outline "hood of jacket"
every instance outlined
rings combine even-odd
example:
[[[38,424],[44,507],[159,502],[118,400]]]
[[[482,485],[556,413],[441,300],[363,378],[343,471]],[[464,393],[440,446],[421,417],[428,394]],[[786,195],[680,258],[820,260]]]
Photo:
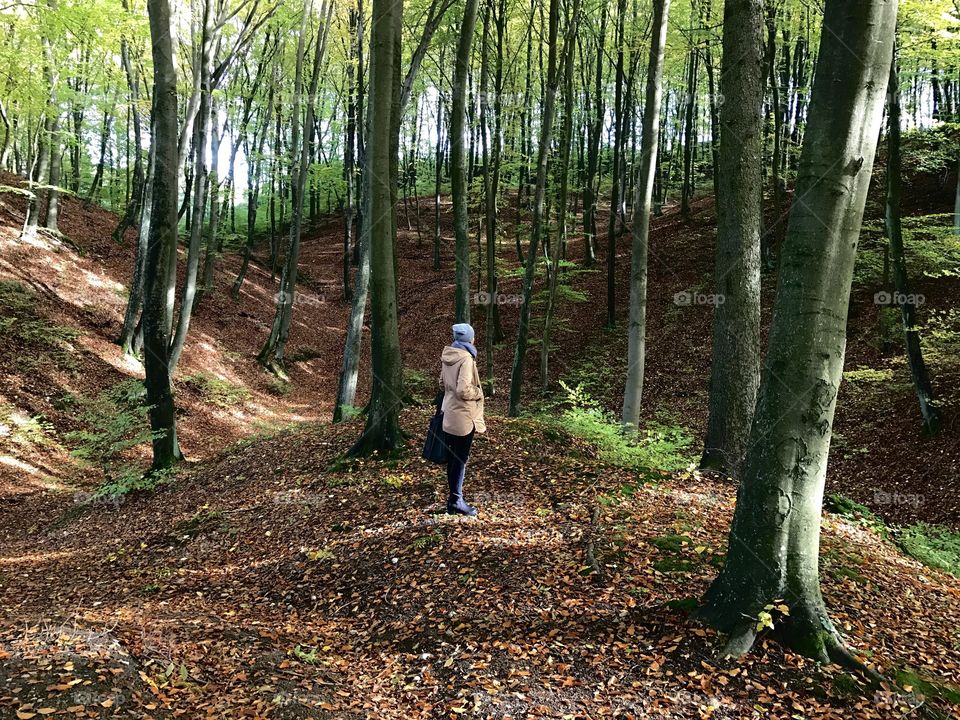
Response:
[[[451,366],[457,365],[461,363],[466,359],[471,357],[469,352],[448,345],[442,350],[441,360],[444,365]]]

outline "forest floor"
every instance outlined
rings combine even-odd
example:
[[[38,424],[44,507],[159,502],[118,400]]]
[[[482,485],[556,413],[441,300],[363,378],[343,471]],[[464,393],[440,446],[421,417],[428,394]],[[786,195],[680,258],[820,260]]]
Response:
[[[10,193],[0,195],[0,314],[14,320],[0,325],[0,599],[5,617],[0,629],[0,716],[281,717],[903,717],[919,700],[884,690],[869,692],[834,667],[817,667],[766,642],[748,659],[726,667],[716,656],[716,637],[686,616],[720,563],[735,490],[722,479],[683,472],[640,474],[611,463],[602,450],[548,421],[563,396],[556,381],[582,386],[605,407],[617,410],[625,365],[626,336],[605,330],[604,248],[593,271],[569,270],[567,293],[554,334],[549,393],[540,397],[536,342],[529,356],[525,407],[536,416],[507,421],[502,391],[490,399],[491,431],[472,456],[470,491],[483,513],[475,523],[438,515],[441,475],[416,457],[426,410],[406,410],[403,423],[412,436],[406,456],[386,470],[377,463],[346,465],[336,459],[359,432],[359,424],[328,427],[349,308],[341,297],[341,221],[331,216],[312,223],[303,242],[301,282],[288,351],[289,383],[262,372],[253,360],[272,319],[274,283],[262,265],[254,263],[238,303],[227,295],[240,260],[226,253],[194,322],[177,378],[179,435],[191,465],[156,493],[85,507],[103,473],[70,455],[77,444],[67,433],[85,428],[76,405],[143,371],[116,347],[132,262],[131,244],[110,241],[115,215],[66,197],[60,223],[68,244],[44,237],[29,246],[16,241],[24,202]],[[900,344],[888,342],[873,295],[880,286],[857,284],[850,311],[846,380],[839,399],[827,489],[862,502],[888,523],[960,523],[960,434],[956,411],[960,372],[949,362],[932,366],[945,413],[942,433],[924,437]],[[873,515],[827,516],[823,552],[825,593],[838,625],[854,649],[948,714],[960,710],[960,581],[902,555]],[[685,223],[672,208],[654,222],[651,243],[646,418],[696,440],[705,426],[712,306],[676,304],[675,294],[710,292],[714,225],[712,201],[705,197]],[[431,270],[432,205],[423,200],[421,233],[400,213],[400,326],[412,394],[427,399],[450,324],[453,279],[450,205],[442,206],[443,271]],[[908,194],[914,213],[943,212],[952,205],[952,179],[919,177]],[[917,277],[916,289],[933,309],[958,307],[960,281],[948,277]],[[521,292],[513,241],[516,213],[505,207],[501,293]],[[500,306],[507,342],[496,354],[498,388],[506,388],[518,305]],[[624,318],[628,294],[628,235],[618,241],[618,317]],[[764,276],[764,319],[769,320],[774,278]],[[568,256],[580,259],[583,240],[572,236]]]

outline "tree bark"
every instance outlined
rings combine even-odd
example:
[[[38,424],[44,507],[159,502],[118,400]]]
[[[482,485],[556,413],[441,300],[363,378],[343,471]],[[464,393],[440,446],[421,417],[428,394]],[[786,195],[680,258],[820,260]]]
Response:
[[[559,190],[557,202],[557,233],[554,242],[547,248],[549,264],[548,289],[541,346],[541,365],[540,370],[541,388],[546,391],[549,381],[549,364],[551,333],[559,283],[560,262],[566,242],[569,171],[573,125],[573,99],[574,32],[580,23],[580,0],[573,0],[572,7],[568,16],[564,50],[564,112],[560,140],[559,175]]]
[[[593,114],[588,131],[587,164],[584,188],[583,210],[584,236],[584,265],[589,268],[594,266],[596,260],[597,216],[597,201],[599,193],[599,174],[600,144],[605,112],[604,99],[603,70],[605,66],[605,38],[608,13],[602,11],[597,36],[597,45],[593,105]]]
[[[793,206],[784,247],[768,349],[723,570],[708,590],[701,618],[731,636],[725,652],[736,656],[747,651],[755,640],[760,613],[782,600],[790,614],[774,618],[773,636],[797,652],[820,661],[849,659],[830,620],[820,591],[818,562],[823,490],[837,391],[842,376],[848,305],[857,243],[876,150],[891,59],[897,9],[897,0],[826,0],[817,73],[811,99],[810,118],[799,167],[796,193],[805,200]]]
[[[726,0],[723,26],[723,64],[721,78],[722,107],[717,207],[718,221],[715,268],[711,374],[708,425],[701,467],[737,476],[747,446],[759,382],[760,348],[760,245],[762,162],[763,45],[763,0]]]
[[[316,37],[312,76],[310,81],[304,121],[300,121],[300,90],[296,91],[293,109],[293,127],[291,147],[294,172],[292,186],[293,206],[289,232],[288,246],[277,296],[276,310],[271,332],[258,356],[258,360],[263,366],[279,370],[283,360],[295,300],[304,200],[310,161],[310,150],[315,128],[314,119],[317,90],[320,72],[325,50],[327,32],[334,3],[325,0],[321,5],[320,15],[321,21]],[[298,45],[298,66],[297,79],[302,80],[303,47]],[[310,7],[304,11],[308,17],[312,8],[312,0],[308,0]],[[300,126],[303,122],[303,133],[301,141]],[[302,32],[307,32],[304,26]]]
[[[549,154],[555,111],[555,101],[558,82],[557,61],[557,43],[559,16],[559,0],[550,0],[549,9],[548,54],[548,68],[541,120],[531,240],[526,259],[523,287],[523,296],[518,327],[514,360],[512,369],[509,406],[509,416],[514,417],[519,415],[525,356],[528,340],[532,296],[539,246],[546,229],[544,207]]]
[[[397,314],[397,302],[394,253],[396,231],[395,206],[391,184],[391,152],[396,149],[398,120],[393,114],[399,111],[399,87],[394,98],[394,84],[398,58],[396,51],[402,24],[402,0],[374,0],[371,25],[370,115],[369,138],[367,145],[369,164],[370,213],[368,217],[370,245],[371,345],[373,382],[365,429],[350,451],[350,455],[366,455],[373,452],[393,450],[403,441],[398,419],[403,396],[402,371]]]
[[[460,323],[470,323],[470,246],[468,220],[468,191],[464,155],[464,138],[466,115],[466,94],[472,44],[479,0],[466,0],[464,8],[456,56],[452,93],[450,128],[451,182],[454,222],[455,246],[455,322]]]
[[[661,89],[670,0],[654,0],[651,30],[651,38],[643,112],[640,165],[635,192],[633,215],[630,298],[628,332],[628,364],[623,406],[622,421],[625,429],[635,433],[639,423],[644,378],[645,358],[647,267],[649,232],[654,180],[659,142]]]
[[[894,302],[900,307],[907,359],[920,408],[925,431],[929,434],[938,433],[940,422],[939,411],[935,404],[932,386],[922,353],[917,316],[917,299],[911,292],[905,258],[900,208],[902,193],[901,118],[898,69],[895,55],[891,64],[889,84],[887,182],[886,207],[886,227],[890,245],[890,260],[892,265],[895,291]]]
[[[607,232],[607,313],[606,328],[613,329],[616,323],[616,244],[618,233],[617,225],[620,218],[622,208],[621,169],[624,139],[623,87],[625,82],[624,67],[624,31],[626,8],[626,0],[617,0],[617,27],[616,34],[617,56],[615,81],[614,126],[614,140],[612,164],[612,179],[611,202]]]
[[[148,7],[154,71],[153,118],[155,155],[150,232],[144,264],[145,307],[144,312],[144,350],[145,382],[151,429],[155,435],[153,441],[153,469],[168,468],[182,458],[177,440],[175,409],[168,363],[168,346],[163,294],[166,288],[164,273],[166,269],[165,256],[168,246],[176,243],[177,229],[178,162],[177,153],[177,74],[174,66],[173,41],[169,0],[148,0]]]

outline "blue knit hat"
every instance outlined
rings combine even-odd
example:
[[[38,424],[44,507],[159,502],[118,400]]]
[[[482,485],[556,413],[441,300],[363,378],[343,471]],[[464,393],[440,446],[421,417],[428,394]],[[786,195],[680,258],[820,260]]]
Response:
[[[454,341],[473,343],[475,335],[474,329],[468,323],[457,323],[452,326],[453,337]]]

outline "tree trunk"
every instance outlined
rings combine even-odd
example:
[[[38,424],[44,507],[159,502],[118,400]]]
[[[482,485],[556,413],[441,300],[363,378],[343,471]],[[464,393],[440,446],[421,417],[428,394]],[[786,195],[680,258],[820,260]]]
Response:
[[[550,270],[548,280],[548,290],[541,346],[541,365],[540,370],[541,388],[546,391],[549,381],[550,337],[555,309],[559,279],[560,261],[566,241],[569,169],[573,126],[573,99],[574,33],[580,22],[580,0],[574,0],[568,17],[564,51],[564,111],[560,142],[559,173],[559,196],[557,202],[557,236],[548,251]]]
[[[669,13],[669,0],[655,0],[651,28],[651,38],[643,112],[640,165],[635,192],[633,219],[630,298],[628,334],[628,364],[623,407],[622,422],[624,427],[635,433],[639,423],[644,377],[645,361],[646,307],[648,244],[654,178],[659,142],[661,91],[665,47]]]
[[[276,311],[270,335],[257,357],[262,366],[279,370],[283,360],[295,298],[304,203],[310,160],[310,148],[314,133],[314,118],[317,90],[333,3],[325,1],[321,5],[320,15],[321,21],[315,41],[314,61],[304,120],[300,120],[300,106],[302,90],[298,89],[295,94],[293,108],[293,127],[291,147],[294,172],[292,185],[293,207],[289,233],[288,246],[277,296]],[[298,46],[298,66],[296,88],[300,87],[302,80],[303,51],[302,38]],[[304,10],[308,20],[313,0],[307,0],[311,7]],[[301,142],[300,125],[303,121],[303,133]],[[306,34],[306,28],[302,26],[302,33]]]
[[[923,358],[916,314],[917,300],[911,293],[905,259],[900,208],[902,193],[901,123],[901,112],[897,63],[895,54],[891,64],[889,85],[887,183],[886,208],[886,227],[890,245],[890,260],[892,265],[895,291],[894,302],[900,306],[907,359],[920,408],[925,431],[929,434],[938,433],[940,421],[939,411],[933,401],[933,392],[927,369]]]
[[[470,323],[470,273],[468,211],[468,191],[464,162],[464,136],[466,116],[466,94],[472,44],[479,0],[466,0],[458,43],[452,91],[450,130],[451,182],[454,222],[455,246],[455,322],[460,323]]]
[[[136,355],[136,339],[138,332],[138,320],[141,316],[141,308],[145,292],[145,266],[148,249],[148,240],[150,236],[153,200],[153,182],[156,170],[156,138],[153,118],[151,118],[151,139],[148,155],[147,174],[144,181],[142,204],[142,211],[139,224],[133,274],[129,288],[129,295],[119,342],[125,354]]]
[[[695,47],[691,46],[687,64],[686,101],[684,114],[683,149],[683,179],[681,193],[681,199],[680,216],[685,221],[689,221],[691,214],[691,202],[693,191],[693,150],[697,139],[694,131],[698,72],[698,57]],[[697,14],[697,0],[694,0],[691,9],[691,26]]]
[[[593,115],[589,129],[589,135],[587,151],[587,164],[584,188],[583,210],[584,214],[584,263],[586,267],[593,267],[596,261],[597,211],[597,201],[599,193],[599,174],[600,144],[605,112],[604,97],[603,70],[606,64],[605,47],[606,24],[609,13],[601,12],[599,32],[598,30],[593,105]]]
[[[180,302],[180,308],[175,334],[171,342],[170,355],[170,371],[175,371],[189,331],[197,289],[197,278],[200,262],[203,222],[210,183],[207,162],[210,147],[213,110],[212,78],[215,47],[214,37],[216,20],[214,0],[204,0],[203,25],[199,60],[201,92],[198,114],[199,121],[195,127],[193,194],[191,209],[191,222],[186,271]],[[171,294],[176,281],[175,273],[167,278]]]
[[[176,243],[177,224],[178,163],[177,154],[177,76],[174,64],[172,27],[168,0],[148,0],[148,6],[154,71],[153,108],[155,171],[152,183],[152,219],[144,266],[145,307],[144,312],[144,349],[145,383],[153,441],[153,467],[160,470],[169,467],[182,458],[177,440],[175,409],[170,380],[167,333],[164,312],[165,273],[167,266],[165,260],[168,246]]]
[[[618,232],[617,226],[621,211],[622,203],[620,178],[623,150],[624,118],[623,105],[624,67],[624,31],[626,8],[626,0],[617,0],[617,23],[616,38],[617,52],[614,115],[613,121],[615,134],[612,163],[612,179],[611,202],[607,232],[607,313],[606,328],[613,329],[616,323],[616,244]]]
[[[785,645],[819,661],[849,659],[830,620],[820,591],[818,562],[823,490],[838,386],[842,377],[848,304],[856,250],[881,122],[896,22],[897,0],[826,0],[819,62],[811,99],[810,118],[800,162],[796,192],[805,202],[794,204],[783,249],[770,338],[724,568],[707,593],[701,618],[731,636],[725,652],[737,656],[752,647],[765,611],[775,616],[773,634]],[[773,606],[780,601],[790,609],[783,617]]]
[[[723,64],[721,78],[721,92],[725,101],[721,109],[721,127],[717,207],[718,221],[715,268],[711,374],[708,425],[701,467],[737,476],[747,446],[759,382],[760,342],[760,253],[763,73],[763,0],[726,0],[723,26]]]
[[[539,245],[546,229],[544,207],[549,154],[555,111],[555,100],[558,81],[557,74],[557,41],[559,17],[559,0],[550,0],[549,9],[548,52],[548,70],[542,110],[533,214],[531,243],[526,257],[523,287],[523,296],[518,327],[514,361],[512,369],[509,406],[509,415],[514,418],[519,414],[525,355],[528,340],[533,288]]]
[[[371,31],[370,110],[369,139],[366,144],[369,157],[369,208],[371,324],[372,390],[364,432],[351,449],[351,455],[366,455],[373,452],[394,450],[403,441],[398,419],[403,396],[394,255],[394,246],[396,234],[395,207],[391,185],[391,152],[396,148],[398,120],[393,114],[399,110],[399,92],[393,97],[398,58],[396,51],[402,25],[402,0],[374,0]]]

